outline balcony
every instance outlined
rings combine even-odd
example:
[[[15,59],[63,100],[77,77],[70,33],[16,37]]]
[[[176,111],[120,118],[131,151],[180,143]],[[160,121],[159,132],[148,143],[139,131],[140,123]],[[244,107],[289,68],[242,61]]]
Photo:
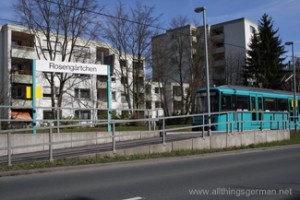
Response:
[[[12,83],[17,83],[28,84],[32,84],[32,77],[31,72],[25,72],[29,74],[27,74],[23,73],[25,74],[18,72],[20,73],[13,73],[12,76]]]
[[[32,100],[15,99],[12,99],[12,106],[15,107],[13,106],[18,107],[32,107]]]
[[[212,51],[213,54],[216,54],[225,52],[225,48],[223,47],[217,47],[219,48],[214,48]]]
[[[37,59],[37,56],[35,51],[33,47],[22,46],[12,45],[12,47],[11,56],[17,58],[33,59]]]
[[[173,101],[182,101],[182,97],[180,96],[178,96],[174,95],[173,97]]]
[[[216,60],[218,61],[214,61],[213,64],[214,67],[223,66],[225,66],[225,60]]]
[[[219,34],[218,35],[214,35],[210,38],[214,41],[223,41],[224,39],[224,34]]]
[[[107,89],[107,82],[105,82],[97,81],[97,88],[102,89]]]
[[[107,109],[107,102],[98,101],[98,109]]]
[[[11,55],[12,57],[23,58],[32,59],[36,59],[36,53],[34,47],[34,35],[22,32],[12,31],[12,35],[11,46],[12,51]]]

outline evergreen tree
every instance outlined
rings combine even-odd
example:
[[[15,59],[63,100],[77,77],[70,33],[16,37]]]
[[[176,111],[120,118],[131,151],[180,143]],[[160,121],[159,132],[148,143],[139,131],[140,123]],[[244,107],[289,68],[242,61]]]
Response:
[[[264,14],[259,22],[258,28],[259,30],[258,35],[254,34],[251,41],[250,48],[251,49],[248,53],[248,57],[246,61],[246,65],[244,75],[245,80],[251,78],[255,78],[256,81],[255,86],[259,85],[264,88],[277,89],[281,89],[283,85],[282,81],[284,74],[285,74],[283,70],[284,66],[283,61],[284,61],[283,54],[285,54],[284,46],[281,45],[281,41],[277,35],[278,29],[274,31],[273,25],[272,18],[265,14]]]
[[[251,42],[249,46],[250,50],[247,51],[248,56],[249,56],[246,60],[246,64],[245,69],[243,73],[244,83],[245,85],[249,85],[253,86],[258,87],[258,83],[257,79],[259,62],[260,58],[260,54],[258,50],[259,43],[258,34],[256,33],[254,33],[251,39]]]

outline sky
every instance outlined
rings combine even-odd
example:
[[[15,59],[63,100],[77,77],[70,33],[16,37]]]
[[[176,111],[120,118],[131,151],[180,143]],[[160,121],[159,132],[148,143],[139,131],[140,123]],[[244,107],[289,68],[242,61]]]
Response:
[[[191,23],[198,22],[201,26],[202,20],[202,15],[195,13],[194,10],[197,7],[206,7],[207,24],[215,24],[244,17],[256,23],[257,23],[264,13],[265,13],[272,17],[275,29],[279,29],[278,34],[283,44],[288,41],[294,42],[295,52],[296,57],[300,57],[300,0],[139,0],[143,3],[155,7],[155,17],[160,15],[161,27],[168,29],[172,19],[181,16],[187,17]],[[1,19],[15,19],[14,12],[12,8],[12,3],[18,0],[0,0],[0,24],[8,23]],[[137,0],[97,0],[98,4],[106,6],[104,12],[109,13],[114,7],[118,1],[120,1],[125,4],[134,5]],[[287,55],[291,55],[291,46],[286,47]]]

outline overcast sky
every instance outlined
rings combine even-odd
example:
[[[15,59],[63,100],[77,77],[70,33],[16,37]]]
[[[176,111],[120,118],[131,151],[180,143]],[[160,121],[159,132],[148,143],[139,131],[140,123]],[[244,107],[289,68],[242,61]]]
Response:
[[[252,21],[257,23],[263,14],[266,13],[271,16],[274,22],[274,27],[279,29],[278,33],[283,43],[287,41],[293,41],[295,44],[296,57],[300,57],[300,0],[142,0],[142,2],[155,7],[156,15],[161,15],[161,26],[168,29],[171,19],[180,16],[185,16],[189,18],[191,23],[198,19],[202,23],[201,15],[194,13],[194,8],[204,6],[206,7],[207,23],[212,24],[220,23],[226,21],[244,17]],[[15,19],[11,5],[17,0],[0,0],[0,24],[4,24],[8,22],[1,19]],[[105,12],[109,12],[119,0],[98,0],[99,4],[105,5]],[[135,3],[135,0],[120,0],[122,2],[131,5]],[[287,54],[290,54],[290,46],[285,49],[288,50]]]

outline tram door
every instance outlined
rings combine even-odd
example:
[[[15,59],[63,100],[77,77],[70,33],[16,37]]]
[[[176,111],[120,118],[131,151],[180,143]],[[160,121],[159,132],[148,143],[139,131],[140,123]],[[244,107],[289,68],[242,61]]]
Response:
[[[298,116],[298,106],[296,101],[296,105],[295,104],[294,101],[294,99],[289,99],[289,109],[291,118],[290,116],[289,120],[292,121],[296,121],[294,120],[298,119],[293,116]],[[295,107],[296,106],[296,113],[294,113],[294,105]]]
[[[262,120],[263,102],[262,96],[252,94],[254,95],[250,95],[251,110],[252,126],[258,128],[260,125],[260,121]]]

